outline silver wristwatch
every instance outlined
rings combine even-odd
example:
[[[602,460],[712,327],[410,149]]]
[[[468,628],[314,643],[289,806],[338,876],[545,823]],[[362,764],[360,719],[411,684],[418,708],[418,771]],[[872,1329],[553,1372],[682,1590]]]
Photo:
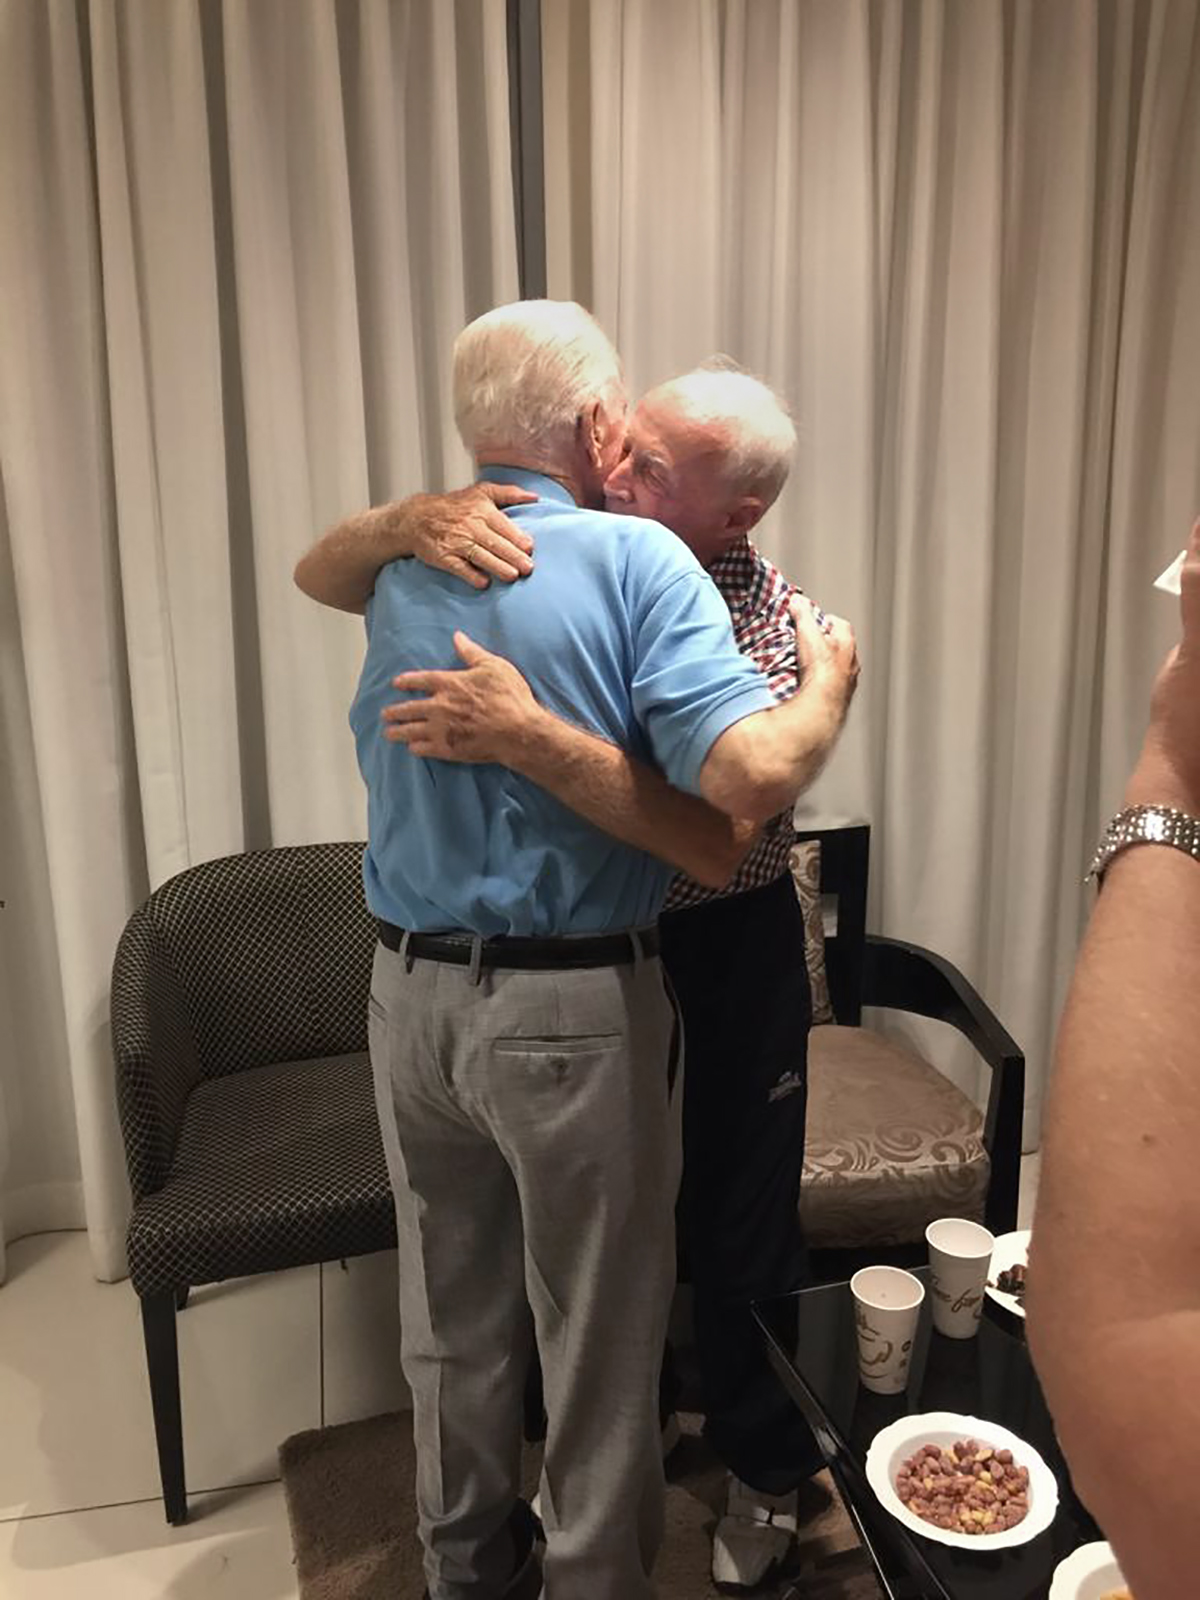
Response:
[[[1200,863],[1200,819],[1166,806],[1136,805],[1121,811],[1108,825],[1085,881],[1100,879],[1114,857],[1127,847],[1145,843],[1164,844],[1182,851]]]

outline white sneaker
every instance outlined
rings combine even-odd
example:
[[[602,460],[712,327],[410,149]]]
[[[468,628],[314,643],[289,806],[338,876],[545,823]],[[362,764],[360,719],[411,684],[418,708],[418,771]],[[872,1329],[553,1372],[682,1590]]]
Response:
[[[713,1536],[712,1577],[715,1584],[737,1588],[751,1588],[761,1583],[771,1570],[786,1559],[797,1534],[797,1496],[795,1492],[782,1496],[766,1496],[731,1475],[728,1484],[726,1507]]]

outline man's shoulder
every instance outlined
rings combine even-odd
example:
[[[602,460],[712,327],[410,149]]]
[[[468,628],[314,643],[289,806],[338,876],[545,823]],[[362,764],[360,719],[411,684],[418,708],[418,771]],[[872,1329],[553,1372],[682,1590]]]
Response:
[[[756,578],[766,593],[793,592],[799,587],[788,576],[756,547],[752,546]]]
[[[640,545],[644,553],[658,550],[670,555],[682,554],[690,558],[691,554],[678,538],[662,525],[649,519],[558,501],[543,500],[530,502],[507,508],[505,514],[515,520],[530,517],[559,521],[568,528],[588,531],[609,546]]]
[[[536,559],[541,562],[554,551],[557,540],[564,570],[578,571],[580,562],[590,573],[605,573],[625,591],[631,603],[643,601],[688,574],[706,581],[706,575],[688,547],[666,527],[648,519],[582,507],[555,506],[553,516],[546,519]],[[529,529],[538,538],[537,529]]]
[[[780,569],[760,552],[756,552],[756,567],[755,578],[748,595],[748,610],[753,615],[782,614],[787,612],[790,600],[801,591]]]
[[[748,621],[763,614],[786,610],[788,601],[798,590],[796,585],[748,539],[744,540],[717,560],[710,569],[710,574],[733,613]]]
[[[631,572],[638,577],[657,576],[662,582],[687,575],[705,578],[706,574],[690,548],[675,534],[661,523],[647,518],[609,513],[606,518],[614,527],[614,536],[625,554]]]
[[[690,549],[664,525],[646,518],[579,507],[559,507],[562,516],[546,527],[546,536],[538,548],[537,560],[554,549],[554,538],[565,534],[564,548],[573,552],[566,562],[573,569],[580,560],[589,570],[605,570],[621,586],[631,604],[642,604],[682,578],[691,577],[708,587],[708,577]]]

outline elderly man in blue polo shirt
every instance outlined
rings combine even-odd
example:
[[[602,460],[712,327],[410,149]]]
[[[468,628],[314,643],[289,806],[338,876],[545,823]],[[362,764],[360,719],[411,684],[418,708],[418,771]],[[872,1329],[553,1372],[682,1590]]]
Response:
[[[649,1600],[662,1523],[663,1478],[656,1403],[659,1357],[674,1274],[673,1209],[679,1167],[666,1086],[673,1020],[662,982],[655,923],[672,867],[619,840],[509,768],[428,761],[388,739],[383,718],[398,670],[454,665],[469,639],[516,664],[542,704],[596,735],[596,778],[607,783],[628,749],[656,765],[626,809],[675,817],[682,867],[731,849],[741,824],[774,816],[811,779],[842,723],[853,684],[847,630],[821,635],[804,603],[797,610],[813,658],[801,692],[783,706],[734,644],[727,608],[690,551],[657,523],[595,513],[624,442],[624,394],[616,355],[591,318],[577,306],[532,301],[487,314],[463,333],[455,350],[455,418],[485,477],[538,495],[513,515],[538,543],[538,565],[526,583],[474,593],[446,574],[406,561],[383,569],[367,607],[368,649],[351,719],[370,802],[365,888],[379,927],[369,1030],[379,1112],[397,1206],[404,1368],[413,1392],[420,1520],[431,1600],[487,1600],[517,1591],[528,1537],[515,1513],[523,1375],[534,1335],[545,1374],[549,1426],[542,1483],[547,1600]]]
[[[726,1508],[713,1535],[713,1577],[724,1586],[753,1586],[788,1553],[797,1523],[797,1486],[821,1464],[815,1441],[772,1373],[748,1312],[750,1299],[799,1287],[807,1274],[796,1209],[804,1149],[809,998],[804,977],[804,934],[788,870],[792,807],[760,831],[720,827],[698,807],[689,811],[636,763],[561,719],[542,712],[511,665],[463,639],[459,646],[464,670],[421,674],[413,680],[428,696],[387,711],[392,733],[420,755],[511,765],[611,834],[679,866],[660,925],[663,958],[682,1011],[687,1042],[684,1107],[684,1193],[679,1218],[692,1281],[706,1436],[730,1471]],[[760,381],[717,360],[644,396],[627,426],[625,453],[605,485],[609,509],[657,519],[684,541],[707,570],[730,611],[736,641],[783,701],[796,694],[802,674],[789,608],[799,592],[751,544],[749,535],[785,482],[795,445],[795,431],[778,397]],[[346,519],[320,540],[297,569],[302,588],[324,603],[360,610],[384,562],[412,554],[476,587],[528,574],[533,540],[496,508],[528,497],[517,487],[485,484],[447,496],[417,496]],[[679,1434],[668,1367],[660,1399],[664,1451]]]

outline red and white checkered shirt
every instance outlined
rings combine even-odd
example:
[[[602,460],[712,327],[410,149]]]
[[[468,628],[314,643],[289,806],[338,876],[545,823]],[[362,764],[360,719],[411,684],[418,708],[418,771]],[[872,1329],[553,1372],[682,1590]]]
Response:
[[[795,637],[788,604],[801,591],[753,546],[749,539],[744,537],[707,570],[729,607],[736,644],[765,676],[777,701],[788,700],[798,689]],[[664,909],[672,911],[767,885],[789,870],[788,853],[795,839],[791,810],[771,820],[730,884],[719,890],[708,889],[681,873],[670,886]]]

